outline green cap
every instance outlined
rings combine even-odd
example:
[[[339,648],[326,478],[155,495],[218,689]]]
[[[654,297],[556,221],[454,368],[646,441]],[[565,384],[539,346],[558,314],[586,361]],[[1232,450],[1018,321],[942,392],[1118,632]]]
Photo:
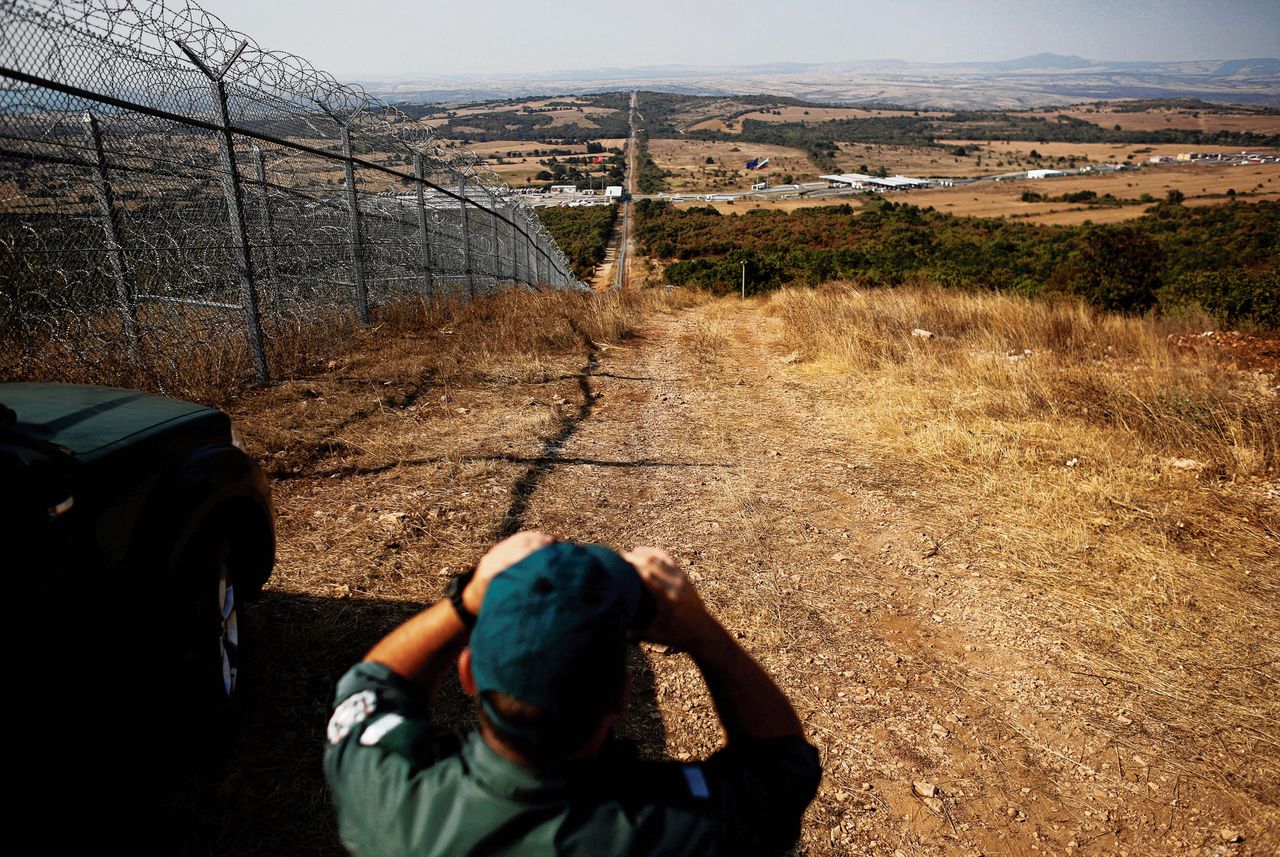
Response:
[[[611,549],[598,545],[557,542],[533,553],[496,576],[490,583],[470,641],[472,671],[481,704],[492,722],[506,732],[536,742],[540,737],[504,719],[491,708],[483,693],[494,690],[537,707],[553,718],[590,712],[601,714],[621,685],[629,629],[645,626],[653,614],[653,600],[633,566]]]

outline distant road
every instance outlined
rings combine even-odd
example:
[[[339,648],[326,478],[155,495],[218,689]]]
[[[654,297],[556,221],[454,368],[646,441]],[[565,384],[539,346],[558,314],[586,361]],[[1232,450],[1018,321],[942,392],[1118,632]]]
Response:
[[[626,200],[621,203],[618,252],[616,256],[614,289],[622,289],[626,284],[630,238],[631,206],[630,197],[634,190],[636,155],[636,141],[638,110],[638,91],[632,91],[631,96],[629,119],[630,127],[626,148],[626,166],[625,187],[628,195]]]

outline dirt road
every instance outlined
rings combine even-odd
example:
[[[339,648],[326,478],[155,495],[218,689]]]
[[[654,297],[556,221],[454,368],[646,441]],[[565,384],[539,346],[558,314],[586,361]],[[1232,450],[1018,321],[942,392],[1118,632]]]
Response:
[[[375,357],[354,358],[335,379],[283,385],[244,415],[268,449],[302,411],[297,402],[336,400],[352,379],[407,391],[391,405],[327,416],[307,430],[320,439],[277,454],[274,464],[282,541],[280,570],[257,618],[280,657],[264,690],[280,703],[273,716],[255,724],[242,758],[246,793],[266,795],[283,768],[289,809],[271,818],[293,847],[333,847],[322,789],[306,758],[257,760],[278,729],[318,736],[330,675],[315,674],[318,657],[352,657],[416,604],[437,597],[447,576],[496,535],[527,527],[623,547],[652,542],[678,555],[713,609],[794,699],[827,772],[797,851],[802,854],[1269,853],[1280,843],[1275,794],[1253,794],[1212,781],[1213,759],[1171,756],[1122,686],[1080,673],[1068,655],[1072,634],[1038,615],[1038,593],[1020,586],[1002,559],[967,542],[965,522],[983,511],[939,506],[931,496],[929,472],[887,472],[851,437],[840,421],[839,385],[855,379],[820,379],[800,372],[774,342],[774,323],[756,306],[719,303],[654,317],[636,339],[592,346],[590,360],[540,380],[440,392],[420,377],[416,394],[391,342]],[[709,698],[686,655],[649,650],[636,663],[636,698],[624,733],[640,740],[644,752],[696,757],[714,750],[720,737]],[[445,709],[462,718],[465,705],[455,696]],[[246,832],[227,840],[243,852]]]

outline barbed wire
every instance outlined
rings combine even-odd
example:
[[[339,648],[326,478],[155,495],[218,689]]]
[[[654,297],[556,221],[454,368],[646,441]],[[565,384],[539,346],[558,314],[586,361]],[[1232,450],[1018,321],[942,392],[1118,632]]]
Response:
[[[438,137],[429,125],[286,52],[265,50],[194,3],[144,0],[0,0],[0,320],[4,351],[0,378],[69,380],[184,390],[191,372],[213,373],[232,386],[251,374],[264,380],[283,359],[287,339],[347,319],[367,325],[372,311],[404,299],[468,298],[507,287],[582,289],[564,256],[527,203],[474,154]]]

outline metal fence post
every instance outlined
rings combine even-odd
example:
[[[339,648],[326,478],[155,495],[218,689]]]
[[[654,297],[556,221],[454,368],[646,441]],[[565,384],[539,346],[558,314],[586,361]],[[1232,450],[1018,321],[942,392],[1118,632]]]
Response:
[[[347,204],[350,212],[349,228],[352,258],[352,276],[354,281],[357,316],[360,323],[367,325],[370,319],[369,299],[365,271],[358,192],[355,183],[355,174],[349,124],[343,123],[341,127]]]
[[[527,229],[522,229],[521,232],[523,238],[524,264],[524,283],[528,286],[532,286],[534,277],[531,270],[532,256],[530,235]]]
[[[513,284],[519,283],[518,245],[515,210],[514,206],[510,209],[509,232],[509,241],[511,268],[511,280]]]
[[[425,200],[424,185],[426,178],[426,170],[425,159],[421,152],[416,152],[414,157],[415,165],[417,209],[419,232],[419,240],[421,245],[424,286],[429,306],[433,302],[434,294],[433,261]]]
[[[130,359],[137,359],[137,348],[136,289],[131,270],[128,265],[120,235],[119,225],[113,190],[108,176],[105,152],[97,119],[87,110],[82,117],[87,138],[96,160],[93,184],[108,248],[108,255],[113,271],[123,330],[127,341]]]
[[[460,199],[460,204],[462,239],[462,246],[468,298],[473,298],[475,294],[474,272],[472,268],[471,247],[472,238],[470,229],[466,190],[466,180],[464,175],[459,181],[458,192]]]
[[[257,180],[259,185],[261,210],[261,225],[264,235],[264,247],[270,288],[268,294],[273,315],[278,320],[281,314],[280,303],[281,284],[278,270],[274,234],[274,221],[270,195],[267,187],[264,155],[260,147],[253,146]]]
[[[223,187],[227,205],[230,231],[252,359],[257,377],[262,381],[267,381],[268,372],[263,343],[263,333],[257,303],[256,288],[243,212],[243,196],[234,147],[227,92],[223,79],[226,73],[249,44],[245,39],[220,69],[214,72],[185,42],[176,42],[179,46],[210,81],[210,91],[218,111],[219,147]]]
[[[491,206],[489,210],[493,239],[493,268],[494,290],[497,291],[502,268],[501,261],[501,240],[500,219],[497,210],[498,206],[492,194],[486,191]]]

